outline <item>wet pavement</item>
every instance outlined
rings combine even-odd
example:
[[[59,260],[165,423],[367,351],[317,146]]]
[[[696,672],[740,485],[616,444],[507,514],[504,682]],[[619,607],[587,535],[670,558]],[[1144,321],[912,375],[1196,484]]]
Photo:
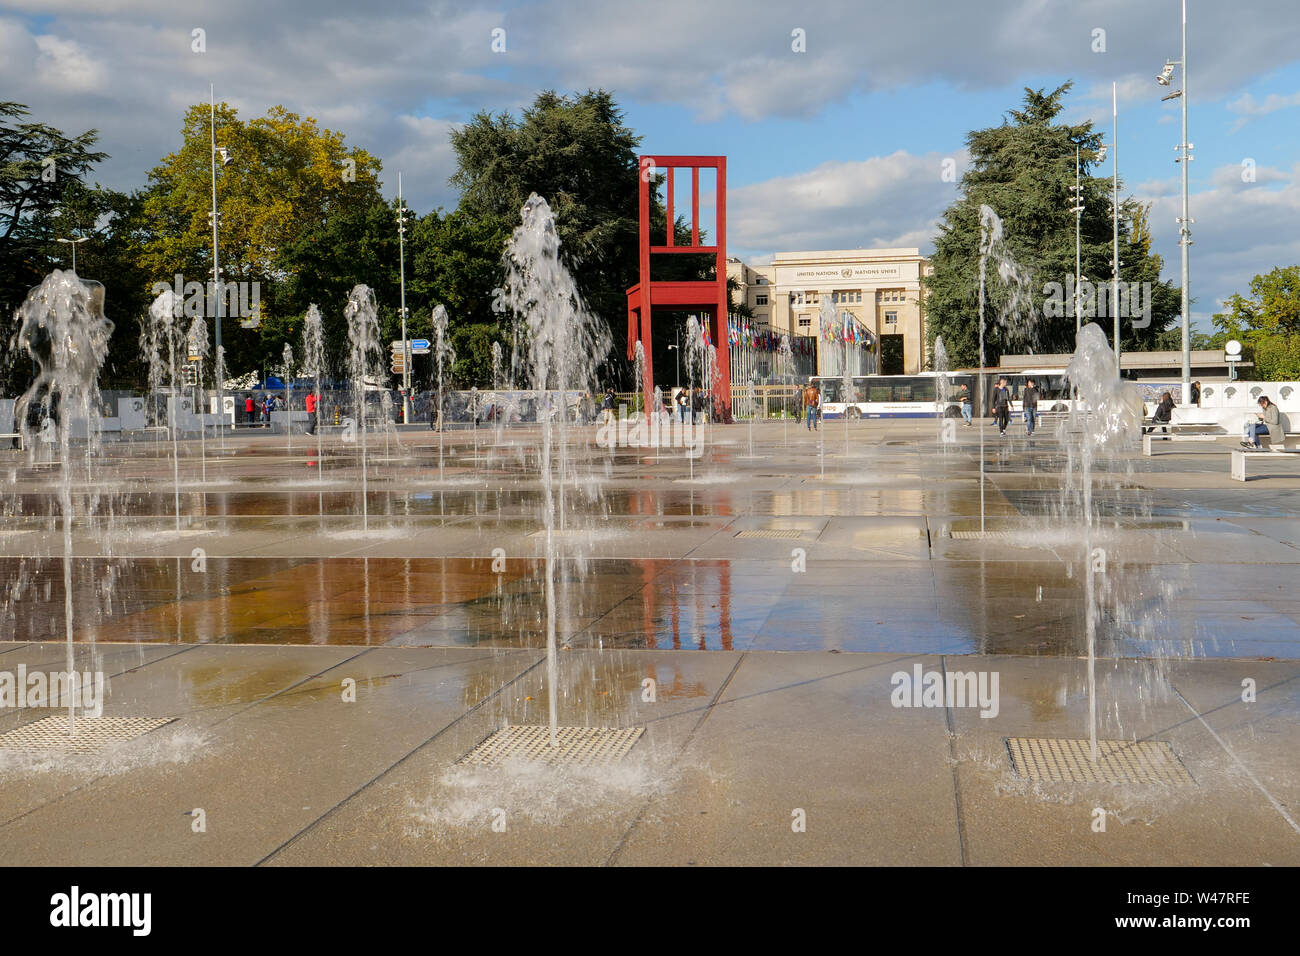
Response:
[[[946,445],[932,424],[863,422],[814,434],[790,424],[739,425],[714,428],[700,460],[671,449],[606,452],[592,428],[569,430],[563,528],[556,533],[561,724],[648,728],[617,771],[466,770],[453,762],[503,723],[536,723],[546,715],[543,494],[533,429],[442,435],[416,430],[371,442],[365,499],[356,449],[328,435],[319,454],[303,437],[243,436],[182,447],[177,490],[168,445],[106,443],[89,479],[72,482],[72,595],[78,666],[109,675],[104,715],[177,718],[106,758],[21,758],[0,748],[0,825],[11,862],[280,864],[441,863],[1300,863],[1300,757],[1293,744],[1300,717],[1300,468],[1279,463],[1245,485],[1228,479],[1229,440],[1100,462],[1094,473],[1094,524],[1085,534],[1065,440],[987,437],[982,495],[977,430],[963,429]],[[55,468],[0,451],[8,488],[0,521],[0,643],[0,671],[64,667],[62,529]],[[1007,736],[1086,737],[1084,583],[1088,547],[1098,562],[1099,731],[1104,738],[1169,740],[1197,786],[1030,784],[1009,766]],[[1000,673],[1001,702],[995,717],[959,707],[895,707],[890,675],[913,667]],[[0,708],[0,734],[53,710]],[[1111,822],[1103,835],[1091,829],[1097,805]],[[193,832],[193,808],[205,809],[207,832]]]

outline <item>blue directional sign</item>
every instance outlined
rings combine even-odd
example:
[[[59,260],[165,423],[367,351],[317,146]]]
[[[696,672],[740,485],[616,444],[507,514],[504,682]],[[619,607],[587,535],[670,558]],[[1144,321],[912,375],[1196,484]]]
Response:
[[[430,350],[431,345],[430,341],[426,339],[413,339],[411,342],[411,347],[413,351]]]

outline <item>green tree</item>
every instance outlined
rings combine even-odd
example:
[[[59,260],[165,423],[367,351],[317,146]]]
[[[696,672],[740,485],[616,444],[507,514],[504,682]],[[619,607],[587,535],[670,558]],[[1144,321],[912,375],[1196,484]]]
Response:
[[[343,134],[319,128],[313,118],[303,118],[277,105],[264,116],[242,122],[234,109],[222,103],[216,107],[217,146],[227,151],[228,163],[218,166],[217,185],[220,214],[220,258],[223,282],[257,282],[261,289],[262,325],[255,330],[241,329],[235,321],[223,323],[228,372],[235,376],[270,362],[277,365],[284,338],[297,346],[289,329],[297,326],[302,295],[286,294],[276,286],[292,278],[304,233],[349,235],[349,230],[383,204],[378,185],[379,161],[361,148],[346,146]],[[139,262],[152,281],[172,283],[177,273],[189,281],[209,282],[211,275],[211,226],[212,180],[208,105],[196,105],[187,110],[182,127],[183,145],[151,171],[142,207],[146,235]],[[321,301],[323,315],[339,310],[340,303]],[[339,249],[335,258],[349,254]]]
[[[8,345],[14,330],[14,314],[29,290],[55,268],[71,268],[71,246],[56,240],[78,238],[87,240],[77,244],[77,270],[81,276],[102,281],[107,286],[106,313],[116,327],[100,381],[103,386],[131,387],[139,373],[135,323],[143,304],[143,280],[135,261],[138,250],[138,203],[132,196],[86,183],[89,173],[108,154],[92,150],[98,134],[93,130],[72,137],[45,123],[20,121],[30,114],[25,106],[0,102],[0,341]],[[27,388],[32,366],[16,350],[6,349],[6,360],[0,368],[0,392],[13,395]]]
[[[1073,125],[1056,122],[1072,82],[1050,91],[1026,89],[1023,108],[1009,111],[1009,122],[966,135],[972,164],[960,183],[961,196],[944,213],[932,258],[933,274],[925,278],[928,345],[940,334],[954,366],[978,363],[978,263],[980,247],[980,205],[989,205],[1003,221],[1005,243],[1013,256],[1032,275],[1032,299],[1038,313],[1027,340],[1009,340],[990,317],[985,326],[987,362],[994,366],[1003,350],[1029,348],[1039,352],[1073,352],[1075,317],[1051,314],[1049,283],[1058,283],[1068,302],[1067,281],[1075,272],[1075,215],[1072,211],[1077,147],[1084,174],[1081,183],[1085,206],[1080,227],[1082,275],[1095,282],[1112,276],[1111,179],[1093,176],[1104,136],[1089,123]],[[1146,207],[1129,198],[1120,202],[1120,237],[1121,279],[1126,282],[1151,283],[1151,324],[1137,329],[1129,319],[1122,320],[1121,341],[1125,349],[1151,348],[1178,310],[1178,291],[1167,282],[1160,282],[1161,258],[1151,253]],[[988,270],[986,315],[992,317],[1007,299],[993,268]],[[1097,319],[1109,328],[1112,319]]]
[[[545,198],[555,214],[563,261],[573,275],[588,308],[607,323],[613,343],[625,341],[626,290],[638,280],[638,147],[641,140],[627,125],[611,94],[600,89],[573,96],[543,91],[521,115],[480,113],[451,136],[459,167],[451,182],[463,190],[458,212],[465,216],[473,237],[450,243],[448,255],[472,278],[476,296],[484,295],[482,276],[487,263],[498,277],[503,244],[519,222],[520,210],[531,192]],[[706,278],[713,266],[703,257],[678,255],[657,257],[655,280]],[[650,234],[662,236],[665,229],[664,175],[658,173],[651,184]],[[508,321],[507,317],[482,313],[487,298],[471,303],[468,314],[449,308],[453,324],[481,325]],[[606,376],[631,382],[623,349],[617,345],[607,360]],[[488,343],[510,337],[504,328],[492,334],[471,336],[467,342]],[[690,236],[684,216],[676,216],[674,233],[683,244]],[[486,368],[486,355],[473,358],[474,368]],[[469,265],[482,248],[487,261]]]
[[[1244,357],[1254,362],[1253,378],[1265,381],[1300,381],[1300,266],[1276,267],[1267,273],[1256,275],[1249,284],[1249,296],[1234,294],[1226,301],[1227,311],[1214,315],[1212,321],[1218,331],[1211,338],[1212,345],[1219,348],[1229,337],[1242,341]]]

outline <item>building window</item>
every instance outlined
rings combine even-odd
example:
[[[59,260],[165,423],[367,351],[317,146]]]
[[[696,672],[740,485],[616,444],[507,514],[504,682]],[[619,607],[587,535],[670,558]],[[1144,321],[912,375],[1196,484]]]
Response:
[[[800,316],[798,322],[800,328],[810,327],[810,317],[806,316]]]
[[[765,294],[757,294],[755,300],[755,306],[764,306],[768,305],[768,296]]]
[[[897,311],[890,310],[884,313],[884,324],[887,326],[896,326],[898,314]]]

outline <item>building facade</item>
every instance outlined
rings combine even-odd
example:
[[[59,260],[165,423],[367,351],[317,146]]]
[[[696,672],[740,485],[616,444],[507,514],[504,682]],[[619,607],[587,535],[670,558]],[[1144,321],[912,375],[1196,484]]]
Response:
[[[878,371],[883,374],[915,374],[927,365],[923,279],[931,267],[916,247],[778,253],[768,266],[751,266],[735,258],[728,259],[728,276],[737,286],[735,300],[747,304],[753,317],[750,321],[756,333],[788,334],[798,346],[795,353],[815,358],[815,370],[809,369],[810,362],[799,363],[803,374],[840,375],[844,367],[842,335],[836,336],[837,329],[853,328],[854,349],[863,351],[866,368],[850,360],[850,371]],[[823,305],[829,299],[836,317],[836,328],[822,328]]]

